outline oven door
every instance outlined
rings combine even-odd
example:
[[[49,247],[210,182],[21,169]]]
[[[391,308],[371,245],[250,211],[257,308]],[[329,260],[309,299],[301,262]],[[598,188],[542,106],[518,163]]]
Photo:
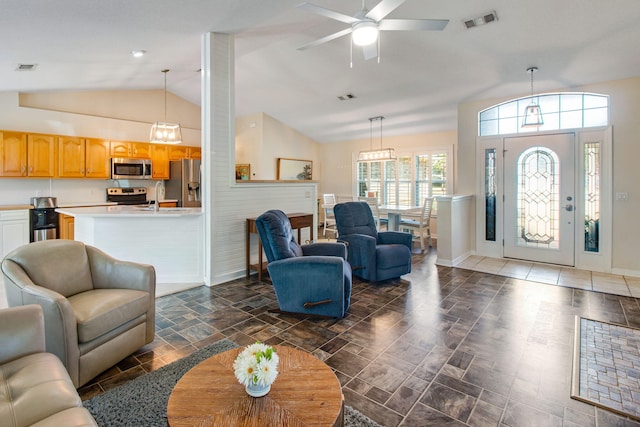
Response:
[[[151,164],[151,160],[141,159],[112,158],[111,179],[151,179],[152,175]]]

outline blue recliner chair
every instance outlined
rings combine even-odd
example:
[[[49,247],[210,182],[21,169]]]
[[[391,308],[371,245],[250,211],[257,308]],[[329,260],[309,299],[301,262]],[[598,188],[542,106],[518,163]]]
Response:
[[[380,281],[398,277],[411,272],[411,259],[412,237],[410,233],[390,231],[382,232],[377,231],[371,208],[366,202],[347,202],[334,205],[334,211],[338,232],[338,239],[348,244],[348,260],[352,267],[353,275],[369,281]]]
[[[342,243],[320,243],[300,245],[295,241],[289,220],[284,212],[277,210],[269,210],[256,218],[256,226],[269,263],[267,267],[274,287],[280,310],[284,312],[299,313],[340,318],[345,316],[350,304],[352,281],[352,273],[350,265],[346,260],[346,246]]]

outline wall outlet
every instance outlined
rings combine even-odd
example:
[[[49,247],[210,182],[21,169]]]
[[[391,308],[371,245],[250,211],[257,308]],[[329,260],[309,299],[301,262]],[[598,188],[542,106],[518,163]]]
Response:
[[[616,192],[615,197],[616,200],[623,201],[627,201],[628,199],[628,193],[626,192]]]

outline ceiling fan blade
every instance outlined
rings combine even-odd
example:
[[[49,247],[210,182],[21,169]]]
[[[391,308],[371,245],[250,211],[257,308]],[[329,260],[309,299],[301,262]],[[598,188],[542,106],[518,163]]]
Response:
[[[352,24],[360,21],[352,16],[347,15],[325,8],[318,6],[312,4],[307,2],[302,3],[297,5],[298,8],[304,10],[326,17],[346,23]]]
[[[316,40],[312,42],[306,44],[298,48],[297,50],[304,50],[315,47],[322,44],[333,40],[348,34],[352,33],[352,28],[347,28],[347,29],[334,33]]]
[[[367,46],[362,47],[364,58],[366,60],[372,59],[377,57],[378,55],[377,43],[374,43]]]
[[[399,6],[407,0],[382,0],[372,9],[364,16],[377,22],[378,22]]]
[[[450,20],[428,19],[384,19],[378,24],[378,28],[382,31],[442,31],[447,25]]]

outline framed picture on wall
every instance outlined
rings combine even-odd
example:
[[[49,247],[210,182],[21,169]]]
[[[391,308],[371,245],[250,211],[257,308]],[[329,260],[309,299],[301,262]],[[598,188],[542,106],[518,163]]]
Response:
[[[283,158],[278,158],[277,171],[277,180],[312,180],[312,160],[306,160]]]
[[[236,164],[235,167],[235,172],[236,180],[250,180],[250,164]]]

